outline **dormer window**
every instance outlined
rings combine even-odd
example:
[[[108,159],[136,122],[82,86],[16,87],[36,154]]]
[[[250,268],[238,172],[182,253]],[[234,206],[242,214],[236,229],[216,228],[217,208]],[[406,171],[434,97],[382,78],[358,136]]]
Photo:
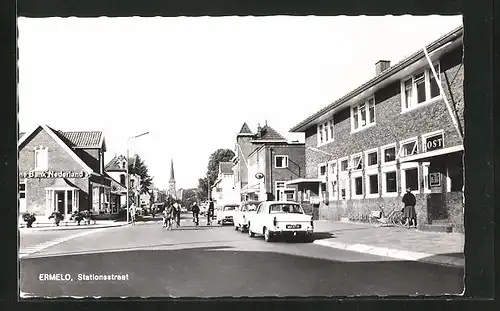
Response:
[[[411,110],[431,101],[432,99],[436,98],[440,95],[440,91],[438,83],[435,78],[431,68],[430,67],[416,73],[412,76],[401,81],[402,107],[402,111]],[[439,79],[440,77],[440,67],[439,62],[433,65]]]

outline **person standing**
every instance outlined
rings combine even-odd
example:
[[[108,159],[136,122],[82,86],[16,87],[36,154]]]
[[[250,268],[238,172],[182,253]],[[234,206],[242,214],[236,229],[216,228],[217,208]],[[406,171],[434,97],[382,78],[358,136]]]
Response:
[[[168,205],[164,210],[163,215],[164,225],[162,226],[168,230],[172,230],[173,213],[173,209],[172,206]]]
[[[406,221],[405,225],[409,228],[413,224],[416,229],[417,226],[415,204],[416,206],[416,198],[411,192],[411,188],[409,187],[408,186],[406,194],[403,196],[402,201],[404,204],[403,217],[404,217]]]
[[[211,221],[214,216],[214,202],[211,200],[210,199],[207,213],[207,224],[210,225],[211,225]]]
[[[176,202],[172,205],[174,206],[175,214],[175,218],[177,226],[178,228],[180,225],[180,213],[181,215],[180,205]]]
[[[195,201],[192,206],[193,220],[193,221],[197,227],[199,224],[199,217],[200,209],[196,201]]]
[[[135,204],[133,202],[132,205],[130,207],[130,215],[132,224],[135,224],[136,210]]]

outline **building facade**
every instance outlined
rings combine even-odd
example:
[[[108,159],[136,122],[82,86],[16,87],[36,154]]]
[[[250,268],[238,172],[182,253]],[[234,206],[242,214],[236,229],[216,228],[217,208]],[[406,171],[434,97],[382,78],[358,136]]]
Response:
[[[112,180],[104,171],[104,154],[106,146],[102,132],[97,131],[75,132],[65,132],[54,129],[46,125],[40,125],[30,132],[21,135],[18,143],[19,157],[19,213],[28,212],[48,216],[55,210],[69,216],[74,211],[90,210],[95,214],[101,214],[109,212],[113,195],[111,189]]]
[[[251,132],[247,124],[245,122],[236,138],[235,155],[233,162],[234,190],[240,197],[240,201],[251,200],[295,200],[297,195],[297,190],[295,186],[286,187],[285,182],[291,180],[305,177],[305,156],[304,143],[288,140],[265,123],[264,128],[259,125],[255,134]]]
[[[233,188],[234,184],[234,175],[232,170],[233,166],[232,162],[220,162],[218,172],[218,178],[211,187],[211,197],[214,202],[214,207],[219,208],[226,204],[232,204],[236,203],[239,204],[240,202],[239,194],[235,193]]]
[[[112,213],[117,213],[121,207],[126,208],[126,200],[127,186],[126,182],[127,170],[127,160],[125,156],[116,154],[105,166],[104,170],[107,175],[112,178],[112,192],[115,192],[117,194],[115,198],[111,203],[111,209]],[[136,202],[137,196],[140,192],[140,176],[133,174],[129,174],[130,182],[130,191],[134,200],[132,201]],[[129,159],[129,163],[133,164],[134,158]]]
[[[463,135],[464,114],[463,89],[464,76],[463,67],[463,26],[427,46],[425,51],[419,51],[392,67],[388,61],[381,61],[376,64],[376,76],[358,88],[298,124],[290,131],[306,133],[306,178],[295,180],[287,184],[298,186],[300,194],[298,200],[315,206],[319,218],[339,220],[345,217],[357,220],[366,220],[369,214],[383,206],[387,213],[394,208],[402,208],[401,200],[406,188],[410,187],[417,198],[418,223],[420,228],[441,227],[451,228],[455,231],[463,232]]]

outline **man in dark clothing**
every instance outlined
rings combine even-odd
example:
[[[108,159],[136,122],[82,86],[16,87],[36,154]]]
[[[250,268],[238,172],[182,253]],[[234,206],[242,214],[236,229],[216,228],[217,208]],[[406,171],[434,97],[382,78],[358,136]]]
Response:
[[[200,210],[199,205],[198,207],[196,200],[193,204],[192,209],[193,217],[193,221],[198,227],[199,221],[199,216]]]
[[[411,189],[409,186],[407,189],[407,193],[403,196],[402,201],[403,202],[405,206],[403,212],[403,216],[406,220],[406,224],[408,228],[413,224],[415,228],[417,227],[416,212],[415,208],[416,202],[416,197],[411,193]]]
[[[214,216],[214,204],[212,200],[209,203],[208,209],[207,212],[207,224],[210,225],[211,223],[211,221]]]

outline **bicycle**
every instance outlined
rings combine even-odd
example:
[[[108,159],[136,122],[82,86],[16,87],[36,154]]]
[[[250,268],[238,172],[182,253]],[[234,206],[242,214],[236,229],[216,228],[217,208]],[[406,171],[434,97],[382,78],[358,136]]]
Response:
[[[372,211],[369,217],[369,222],[372,226],[376,227],[387,226],[391,226],[389,225],[403,227],[404,223],[403,213],[400,211],[396,211],[397,207],[395,207],[390,211],[388,215],[385,214],[384,206],[379,206],[380,211]]]

